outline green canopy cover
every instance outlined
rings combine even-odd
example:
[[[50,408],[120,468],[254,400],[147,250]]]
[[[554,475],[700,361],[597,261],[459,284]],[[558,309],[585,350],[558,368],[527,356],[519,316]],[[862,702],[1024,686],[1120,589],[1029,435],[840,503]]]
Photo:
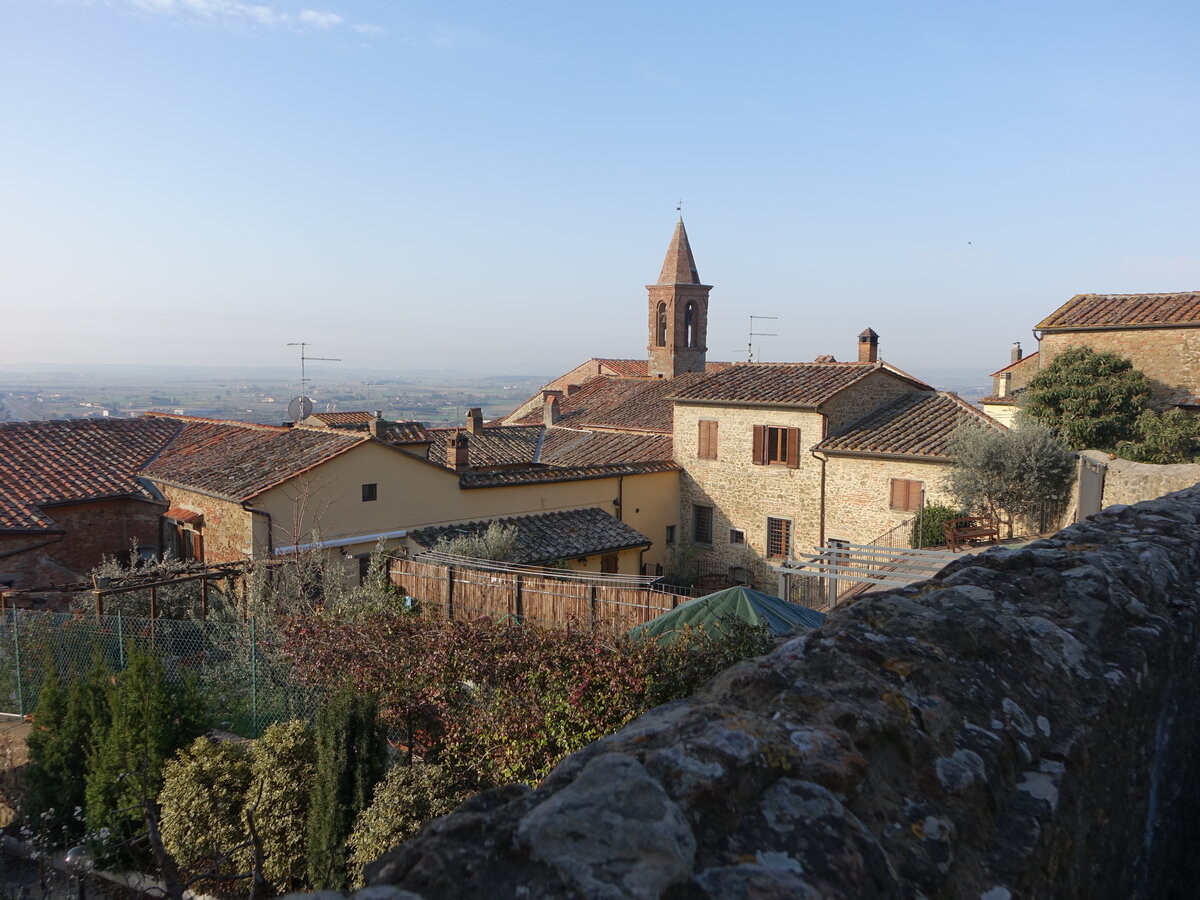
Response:
[[[785,635],[800,627],[814,628],[823,623],[826,617],[823,613],[794,604],[768,594],[746,587],[733,587],[690,600],[644,624],[631,629],[630,635],[657,638],[661,641],[674,640],[674,634],[687,625],[695,627],[708,625],[724,617],[734,616],[754,625],[765,624],[776,634]]]

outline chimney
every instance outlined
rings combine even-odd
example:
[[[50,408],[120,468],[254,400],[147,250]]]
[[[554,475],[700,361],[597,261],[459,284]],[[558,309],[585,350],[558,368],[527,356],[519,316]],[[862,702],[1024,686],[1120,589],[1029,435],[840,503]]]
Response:
[[[480,407],[469,408],[467,415],[467,431],[472,435],[479,435],[483,429],[483,422],[482,411]]]
[[[458,472],[465,471],[469,466],[469,457],[468,436],[460,432],[445,438],[447,466]]]
[[[551,395],[543,405],[544,424],[547,428],[556,425],[560,418],[560,402],[557,395]]]
[[[1023,353],[1020,342],[1014,342],[1012,346],[1010,365],[1019,361],[1023,358]]]
[[[566,396],[569,397],[579,390],[579,384],[566,384]]]
[[[1009,396],[1012,373],[1008,372],[1002,372],[997,376],[996,387],[996,396],[999,398],[1004,398]]]
[[[858,335],[858,363],[874,363],[878,361],[878,345],[879,337],[871,328],[867,328]]]
[[[382,419],[382,410],[374,410],[374,418],[378,420],[378,419]]]

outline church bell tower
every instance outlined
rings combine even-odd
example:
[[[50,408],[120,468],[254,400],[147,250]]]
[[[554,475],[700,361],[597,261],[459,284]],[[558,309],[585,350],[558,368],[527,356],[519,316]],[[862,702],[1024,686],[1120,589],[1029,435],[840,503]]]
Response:
[[[711,286],[701,284],[683,221],[679,218],[657,283],[647,286],[649,294],[649,322],[648,373],[650,377],[671,378],[686,372],[701,372],[705,371],[708,302]]]

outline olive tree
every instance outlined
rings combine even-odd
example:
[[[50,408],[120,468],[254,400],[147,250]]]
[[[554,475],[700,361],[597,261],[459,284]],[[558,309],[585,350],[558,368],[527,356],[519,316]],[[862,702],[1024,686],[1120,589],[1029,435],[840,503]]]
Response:
[[[1006,525],[1011,538],[1016,518],[1035,519],[1046,504],[1065,501],[1074,478],[1076,456],[1051,429],[1035,421],[1024,424],[1020,429],[1000,431],[975,425],[962,425],[954,434],[951,447],[953,462],[948,487],[964,508],[981,512]]]

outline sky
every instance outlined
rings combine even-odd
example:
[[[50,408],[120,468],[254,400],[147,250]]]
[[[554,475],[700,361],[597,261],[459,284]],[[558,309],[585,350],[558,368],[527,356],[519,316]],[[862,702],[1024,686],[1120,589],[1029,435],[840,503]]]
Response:
[[[751,315],[778,317],[757,323],[759,360],[855,359],[857,332],[874,327],[885,359],[915,374],[947,367],[988,373],[1007,364],[1013,340],[1033,350],[1032,326],[1075,294],[1200,290],[1200,69],[1194,64],[1200,5],[1194,2],[704,2],[407,2],[403,0],[0,0],[0,363],[289,364],[295,340],[351,366],[556,375],[588,357],[645,357],[648,283],[656,280],[680,204],[710,302],[709,359],[745,359]]]

